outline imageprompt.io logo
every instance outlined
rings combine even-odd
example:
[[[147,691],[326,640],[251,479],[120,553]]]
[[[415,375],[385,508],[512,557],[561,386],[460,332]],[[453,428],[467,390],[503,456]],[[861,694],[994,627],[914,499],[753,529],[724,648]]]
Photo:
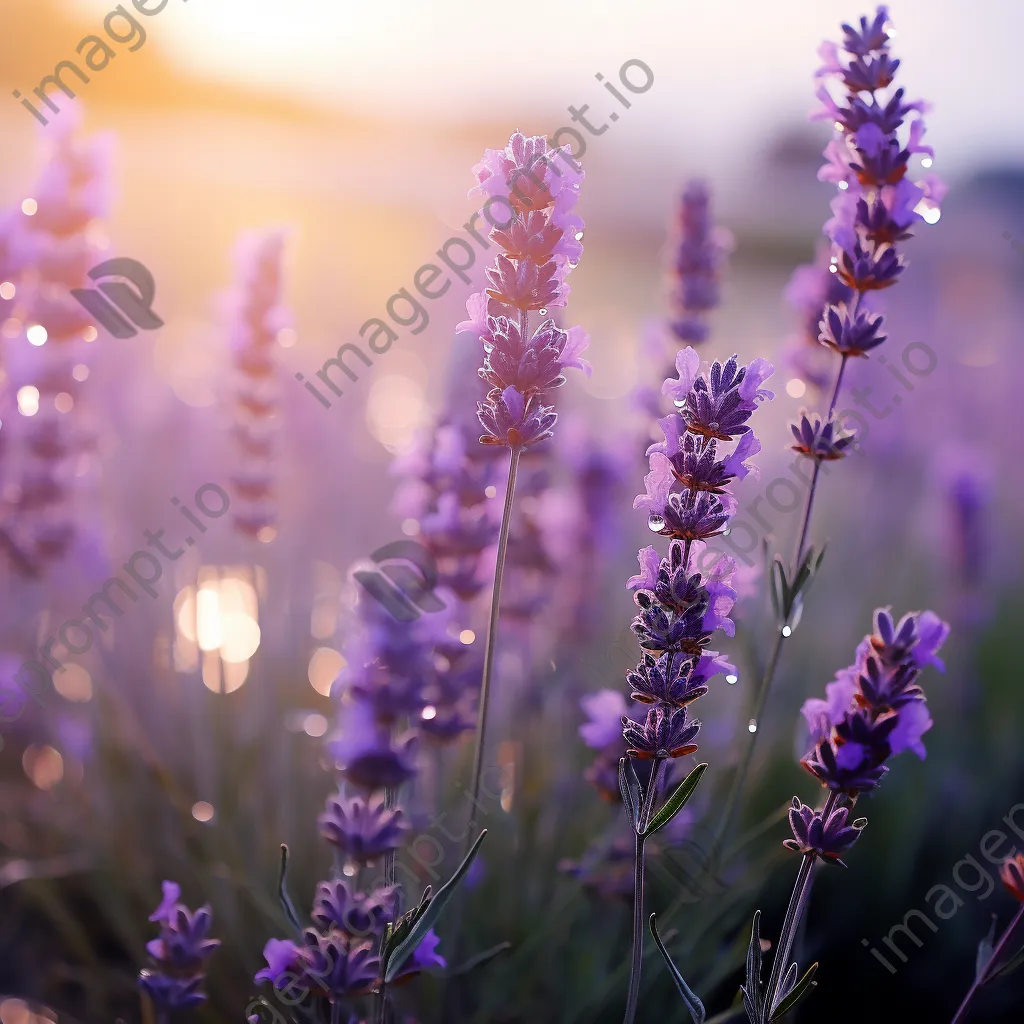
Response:
[[[122,281],[103,281],[97,284],[97,289],[73,289],[70,294],[114,337],[124,339],[135,337],[139,330],[154,330],[164,325],[163,320],[153,312],[152,307],[155,294],[155,283],[152,275],[144,265],[130,258],[115,258],[97,265],[88,272],[89,278],[99,282],[101,278],[120,277],[134,285],[134,289]]]
[[[439,612],[447,606],[434,592],[438,582],[438,572],[436,562],[431,553],[422,545],[410,540],[399,540],[386,545],[371,553],[370,557],[379,570],[360,570],[353,573],[353,577],[396,621],[409,622],[419,618],[422,613]],[[412,569],[402,562],[411,563],[418,572]]]

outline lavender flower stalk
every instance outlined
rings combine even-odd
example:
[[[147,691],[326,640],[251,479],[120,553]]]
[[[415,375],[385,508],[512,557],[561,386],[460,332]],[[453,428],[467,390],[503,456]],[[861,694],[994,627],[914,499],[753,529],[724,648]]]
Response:
[[[921,222],[934,222],[946,187],[931,173],[914,182],[909,177],[909,163],[914,154],[924,154],[923,166],[930,166],[934,152],[922,143],[924,102],[905,102],[901,88],[888,93],[900,62],[889,55],[888,10],[881,5],[872,21],[862,17],[858,28],[843,24],[843,45],[825,41],[819,52],[825,63],[816,75],[843,87],[843,100],[836,100],[823,84],[816,93],[822,105],[811,118],[832,120],[838,134],[823,152],[826,160],[817,177],[836,183],[840,193],[832,202],[833,217],[823,228],[832,245],[829,269],[849,294],[838,302],[836,289],[823,289],[826,301],[819,324],[819,342],[842,357],[826,415],[813,417],[804,410],[791,429],[798,444],[794,448],[814,462],[790,573],[777,555],[773,569],[772,594],[778,621],[776,639],[755,699],[751,720],[751,732],[726,803],[718,832],[719,840],[726,833],[751,764],[758,731],[785,638],[791,634],[801,611],[802,593],[818,567],[822,556],[806,545],[822,462],[843,458],[856,442],[842,431],[834,416],[847,361],[852,357],[865,357],[886,340],[882,330],[883,316],[874,316],[863,307],[866,295],[894,286],[907,265],[899,246],[912,236],[911,228]],[[906,120],[907,133],[899,132]]]
[[[328,802],[318,821],[321,835],[336,851],[333,875],[318,885],[311,917],[315,927],[304,927],[292,920],[301,941],[270,939],[263,952],[268,965],[255,976],[280,991],[298,986],[309,1000],[314,1019],[324,1024],[338,1020],[362,998],[378,992],[379,1019],[386,1019],[385,976],[388,972],[389,935],[401,919],[401,890],[396,886],[395,851],[406,842],[410,828],[406,815],[397,805],[397,791],[416,775],[417,730],[403,727],[423,720],[425,682],[430,680],[433,622],[399,623],[374,600],[359,603],[362,629],[355,631],[346,647],[348,668],[335,687],[334,695],[344,702],[340,731],[329,740],[329,749],[342,775],[342,787]],[[390,979],[399,981],[430,967],[446,965],[436,951],[438,936],[430,929]],[[384,873],[371,880],[367,872],[381,865]]]
[[[624,1023],[634,1021],[639,993],[644,927],[643,903],[645,839],[680,811],[706,766],[698,766],[655,816],[653,812],[664,761],[694,753],[700,723],[691,717],[689,706],[708,691],[708,682],[718,674],[736,671],[719,653],[708,649],[716,629],[733,636],[734,627],[729,615],[737,595],[730,585],[737,564],[723,555],[707,568],[705,541],[725,531],[737,504],[727,490],[733,480],[746,476],[753,469],[745,462],[761,449],[747,422],[761,400],[774,396],[760,386],[773,370],[762,358],[742,368],[735,357],[701,371],[700,358],[691,347],[680,351],[676,361],[678,378],[666,380],[662,391],[673,398],[676,411],[659,421],[665,439],[648,450],[651,471],[645,479],[646,493],[637,497],[633,507],[647,511],[651,531],[670,538],[669,557],[660,559],[653,545],[639,551],[640,573],[627,581],[640,611],[631,626],[643,652],[643,659],[627,677],[631,699],[650,706],[642,722],[622,715],[623,735],[628,747],[619,769],[620,788],[635,835],[634,930],[631,974]],[[632,762],[652,762],[642,781]],[[736,443],[728,455],[724,446]]]
[[[693,179],[686,184],[679,205],[677,244],[674,248],[672,300],[674,313],[669,326],[675,337],[682,343],[697,344],[706,340],[709,334],[708,314],[719,305],[722,267],[732,246],[731,236],[724,229],[715,227],[710,212],[710,193],[706,183]]]
[[[237,282],[230,301],[232,320],[229,337],[237,378],[233,434],[240,461],[232,477],[232,488],[240,500],[234,516],[234,526],[241,533],[267,543],[275,536],[276,513],[273,490],[274,417],[278,410],[278,368],[275,356],[278,334],[287,322],[281,305],[283,232],[274,231],[243,237],[236,252]]]
[[[160,936],[146,944],[154,965],[139,972],[138,984],[154,1006],[158,1024],[165,1024],[171,1011],[196,1007],[205,1001],[206,995],[201,990],[204,979],[207,960],[221,944],[219,940],[206,938],[213,918],[208,905],[192,912],[179,901],[181,893],[180,886],[169,880],[162,884],[163,899],[149,919],[160,924]]]
[[[28,576],[40,575],[47,563],[59,559],[68,551],[76,535],[76,462],[93,445],[78,408],[88,370],[89,343],[98,337],[92,316],[70,291],[91,285],[87,273],[106,246],[100,221],[109,211],[111,140],[110,136],[78,137],[82,109],[74,105],[53,129],[51,154],[34,188],[35,213],[16,216],[10,241],[21,274],[13,298],[13,314],[5,323],[5,364],[10,392],[18,395],[18,416],[4,416],[4,429],[11,432],[19,463],[10,492],[17,496],[1,511],[0,538],[18,569]]]
[[[937,653],[948,635],[950,627],[930,611],[909,613],[896,624],[887,608],[875,612],[874,629],[857,648],[855,663],[826,687],[826,699],[810,698],[801,709],[810,727],[813,747],[800,763],[829,791],[822,809],[813,809],[795,796],[788,816],[793,837],[783,844],[803,857],[778,943],[767,987],[762,990],[760,978],[759,916],[755,916],[743,1002],[751,1024],[766,1024],[794,1007],[812,989],[815,963],[798,982],[798,968],[789,961],[799,924],[809,898],[811,874],[816,859],[845,866],[841,858],[854,844],[868,822],[863,818],[848,822],[850,810],[860,795],[876,789],[889,771],[887,760],[906,749],[924,758],[923,734],[932,726],[924,692],[916,680],[927,665],[945,669]]]
[[[565,149],[549,150],[544,137],[526,137],[516,131],[505,150],[488,150],[474,170],[479,183],[471,192],[489,197],[484,208],[493,227],[489,237],[502,251],[486,274],[490,287],[470,297],[466,306],[470,319],[459,324],[456,330],[473,334],[483,345],[484,359],[479,374],[492,388],[477,410],[484,432],[480,442],[510,448],[509,476],[500,531],[480,693],[471,799],[478,799],[503,574],[518,465],[523,450],[550,437],[558,415],[547,402],[554,390],[564,385],[566,368],[590,369],[580,357],[589,340],[580,326],[563,331],[547,314],[549,309],[565,306],[569,291],[565,278],[578,263],[582,252],[583,221],[573,213],[584,173]],[[497,223],[491,210],[498,204],[509,212],[506,220]],[[531,333],[529,315],[537,310],[544,319]]]

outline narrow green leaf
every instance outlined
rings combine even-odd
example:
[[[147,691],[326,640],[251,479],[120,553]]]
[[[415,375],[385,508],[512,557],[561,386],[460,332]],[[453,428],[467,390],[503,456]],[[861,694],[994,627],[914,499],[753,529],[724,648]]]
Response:
[[[640,790],[640,784],[629,757],[622,757],[619,762],[618,778],[620,791],[625,809],[632,827],[636,831],[641,805]]]
[[[436,921],[447,904],[451,900],[455,890],[468,871],[487,833],[485,828],[476,839],[463,861],[449,880],[442,885],[417,920],[407,936],[386,957],[385,983],[390,983]]]
[[[981,979],[991,959],[994,950],[997,916],[993,913],[988,934],[980,941],[977,948],[975,968],[975,980]]]
[[[803,976],[793,987],[790,991],[777,1005],[768,1018],[770,1023],[779,1020],[794,1008],[810,993],[817,984],[813,979],[819,964],[814,962],[808,969]]]
[[[744,1006],[751,1024],[760,1024],[760,1009],[762,1000],[761,981],[762,954],[759,929],[760,913],[758,909],[754,915],[750,942],[748,946],[746,961],[746,985],[742,987]]]
[[[780,619],[788,613],[789,597],[789,586],[784,565],[780,556],[776,555],[774,560],[771,584],[772,585],[773,601],[777,615]]]
[[[488,962],[504,952],[512,948],[512,942],[504,941],[472,957],[459,967],[447,973],[449,977],[461,976]]]
[[[287,891],[287,872],[289,853],[287,844],[281,844],[281,852],[278,893],[280,901],[285,913],[297,934],[301,935],[302,929],[297,912]]]
[[[691,1017],[695,1024],[704,1024],[706,1017],[706,1011],[701,1001],[689,987],[674,963],[658,932],[656,924],[656,915],[652,913],[649,920],[650,930],[675,982],[676,986]]]
[[[653,818],[647,828],[642,834],[642,838],[646,839],[670,822],[683,807],[692,795],[703,774],[709,766],[706,762],[697,766],[680,784],[662,807]]]

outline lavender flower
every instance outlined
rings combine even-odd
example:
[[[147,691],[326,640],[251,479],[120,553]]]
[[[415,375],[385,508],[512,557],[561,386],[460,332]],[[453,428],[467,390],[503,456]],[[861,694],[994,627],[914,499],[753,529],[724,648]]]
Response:
[[[815,413],[811,419],[806,410],[801,410],[799,424],[791,424],[791,430],[797,443],[792,446],[792,450],[819,461],[833,461],[842,458],[853,444],[855,439],[852,434],[843,434],[835,419],[825,422]]]
[[[263,950],[268,966],[255,974],[256,982],[267,982],[279,991],[300,991],[333,1005],[371,991],[377,980],[380,965],[372,941],[357,941],[342,931],[333,929],[324,934],[313,929],[303,931],[303,944],[299,946],[291,941],[271,939]]]
[[[705,341],[709,334],[708,313],[719,305],[721,268],[732,245],[731,237],[725,230],[714,227],[710,212],[710,191],[704,182],[694,180],[687,183],[679,202],[677,240],[672,268],[673,282],[672,301],[676,311],[670,322],[670,330],[680,342],[695,344]]]
[[[89,342],[98,336],[90,314],[70,292],[91,285],[87,273],[106,246],[99,223],[108,213],[112,136],[78,137],[82,110],[74,103],[46,136],[51,151],[33,191],[38,210],[31,216],[18,214],[8,227],[5,259],[20,276],[13,299],[13,315],[5,321],[5,369],[10,393],[32,394],[28,407],[18,409],[20,415],[4,417],[4,428],[18,454],[9,492],[17,497],[6,507],[0,534],[16,568],[28,575],[39,575],[47,563],[60,558],[69,550],[76,533],[76,476],[82,476],[81,458],[92,447],[92,439],[83,428],[79,406],[83,392],[80,379],[72,371],[76,365],[89,363]]]
[[[802,709],[816,744],[801,764],[829,789],[855,794],[875,788],[889,770],[885,762],[896,753],[910,749],[923,759],[925,752],[921,737],[932,726],[924,693],[916,681],[921,669],[930,663],[943,668],[935,653],[948,635],[949,627],[930,612],[910,613],[896,624],[886,608],[875,613],[875,633],[866,637],[858,648],[856,662],[827,687],[828,700],[809,699]]]
[[[201,990],[207,961],[221,944],[219,940],[206,937],[213,919],[208,905],[193,912],[179,902],[181,887],[169,880],[162,884],[163,899],[149,920],[158,923],[161,929],[159,937],[147,943],[147,949],[155,966],[141,971],[138,978],[139,985],[152,1001],[161,1018],[170,1010],[191,1008],[200,1005],[207,998]]]
[[[836,183],[840,193],[831,204],[833,216],[823,227],[832,247],[828,268],[839,286],[823,285],[809,267],[791,287],[791,299],[803,294],[819,303],[817,340],[843,357],[826,419],[830,427],[848,357],[865,356],[887,340],[882,332],[883,316],[871,314],[861,306],[866,295],[893,286],[907,267],[901,248],[919,222],[937,222],[946,187],[933,173],[914,179],[910,175],[910,160],[922,154],[922,167],[930,167],[935,153],[921,141],[925,133],[923,101],[904,102],[902,88],[888,93],[900,62],[889,55],[888,9],[881,5],[872,21],[862,18],[859,29],[845,24],[843,44],[825,42],[819,52],[825,62],[816,75],[825,80],[816,93],[821,104],[811,118],[832,120],[838,134],[823,151],[826,161],[818,173],[819,180]],[[806,367],[813,378],[816,364]],[[822,386],[821,376],[811,381]]]
[[[680,351],[676,360],[677,378],[665,380],[662,391],[672,398],[678,411],[659,421],[665,440],[648,448],[651,471],[645,479],[647,493],[636,498],[633,507],[648,510],[651,531],[686,541],[704,540],[723,531],[735,509],[734,499],[723,493],[731,480],[744,477],[750,471],[745,460],[761,450],[747,423],[760,401],[774,396],[760,385],[773,371],[767,360],[759,359],[742,368],[734,356],[723,365],[717,361],[700,374],[700,358],[691,347]],[[718,445],[740,439],[732,455],[726,458]]]
[[[519,450],[550,437],[557,415],[545,399],[565,382],[564,369],[590,369],[580,357],[589,341],[580,327],[562,330],[546,312],[565,305],[569,290],[564,279],[581,258],[583,223],[573,212],[584,173],[563,149],[549,150],[543,138],[514,133],[504,151],[489,150],[474,170],[479,183],[470,193],[488,196],[488,207],[501,204],[508,212],[508,220],[492,229],[489,237],[503,250],[486,273],[490,287],[467,300],[469,319],[459,324],[456,330],[474,334],[484,347],[484,361],[479,373],[493,388],[479,407],[479,417],[485,431],[480,441]],[[530,334],[529,313],[537,310],[544,319]]]
[[[664,762],[693,753],[700,723],[690,717],[689,706],[708,690],[707,682],[721,672],[736,671],[719,653],[708,649],[716,630],[734,633],[730,614],[738,592],[730,585],[737,569],[734,560],[721,555],[710,568],[704,568],[705,539],[724,532],[737,504],[726,489],[731,481],[752,471],[745,460],[761,449],[747,422],[761,401],[774,396],[761,386],[774,370],[763,358],[741,367],[736,357],[701,370],[700,358],[691,347],[677,353],[677,378],[666,379],[662,391],[673,399],[676,411],[659,421],[665,440],[648,449],[651,471],[645,479],[646,493],[636,497],[633,507],[647,512],[650,531],[671,538],[668,557],[660,559],[653,545],[639,551],[640,573],[627,581],[640,610],[631,627],[645,656],[627,678],[633,699],[650,706],[641,723],[624,714],[621,720],[628,758],[655,762],[636,799],[628,781],[634,767],[623,758],[618,779],[636,835],[636,870],[633,957],[625,1021],[630,1024],[636,1015],[642,959],[644,845]],[[724,447],[733,441],[737,447],[728,455]]]
[[[866,636],[858,648],[854,665],[840,672],[826,690],[827,698],[807,700],[802,710],[811,729],[814,748],[800,763],[830,791],[822,809],[814,810],[795,797],[788,816],[793,838],[783,844],[803,857],[766,988],[762,989],[760,977],[759,914],[754,920],[743,1001],[749,1020],[756,1024],[779,1014],[779,1006],[793,993],[790,1007],[810,991],[815,965],[797,983],[797,969],[790,961],[816,858],[845,866],[840,856],[856,842],[867,823],[862,817],[847,825],[849,808],[859,795],[876,788],[888,772],[887,759],[905,749],[913,749],[923,760],[925,752],[921,737],[931,724],[923,691],[915,682],[922,667],[929,664],[943,667],[936,654],[948,634],[948,626],[930,612],[910,613],[895,624],[887,608],[875,613],[875,633]]]
[[[365,864],[402,845],[409,828],[401,809],[387,808],[381,796],[366,798],[358,796],[349,797],[340,794],[328,798],[326,811],[318,820],[322,836],[347,857],[360,864]]]
[[[282,283],[282,257],[285,237],[282,230],[244,236],[236,250],[236,284],[228,302],[231,319],[229,337],[237,380],[233,435],[240,459],[230,482],[239,500],[234,516],[234,526],[242,533],[266,543],[272,540],[276,532],[273,470],[274,418],[278,411],[279,394],[278,369],[275,353],[279,333],[288,323],[281,301]]]
[[[783,846],[802,854],[812,854],[845,867],[839,856],[854,844],[868,821],[860,817],[847,826],[848,807],[835,807],[826,817],[822,811],[814,810],[794,796],[788,819],[795,838],[784,840]]]

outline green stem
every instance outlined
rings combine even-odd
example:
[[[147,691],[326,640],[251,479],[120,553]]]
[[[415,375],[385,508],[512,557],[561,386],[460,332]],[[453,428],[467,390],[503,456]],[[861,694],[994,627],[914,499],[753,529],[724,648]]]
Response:
[[[656,758],[636,829],[634,884],[633,942],[630,977],[625,1014],[623,1024],[633,1024],[638,1004],[642,967],[643,947],[645,932],[644,907],[644,891],[645,841],[642,834],[649,824],[662,767],[663,757]]]
[[[728,828],[752,761],[760,726],[781,652],[783,637],[781,625],[776,636],[773,650],[757,693],[752,718],[755,728],[748,741],[730,791],[716,837],[716,848],[719,846]],[[791,577],[795,578],[799,570],[811,521],[814,498],[820,474],[821,461],[816,458],[798,537]],[[828,421],[832,416],[837,403],[848,357],[843,355],[829,405]],[[788,620],[792,608],[782,610]],[[859,305],[860,295],[854,308],[854,316]]]
[[[812,851],[804,855],[791,896],[777,946],[763,1005],[763,1020],[767,1022],[778,1001],[778,992],[789,964],[798,927],[808,900],[810,879],[817,854]],[[823,820],[827,821],[839,797],[838,791],[830,791],[822,812]]]
[[[479,700],[471,792],[473,808],[477,805],[479,794],[485,744],[487,717],[496,646],[501,592],[517,472],[521,449],[515,446],[511,451],[507,489],[498,542],[497,556],[485,648],[484,663]]]

